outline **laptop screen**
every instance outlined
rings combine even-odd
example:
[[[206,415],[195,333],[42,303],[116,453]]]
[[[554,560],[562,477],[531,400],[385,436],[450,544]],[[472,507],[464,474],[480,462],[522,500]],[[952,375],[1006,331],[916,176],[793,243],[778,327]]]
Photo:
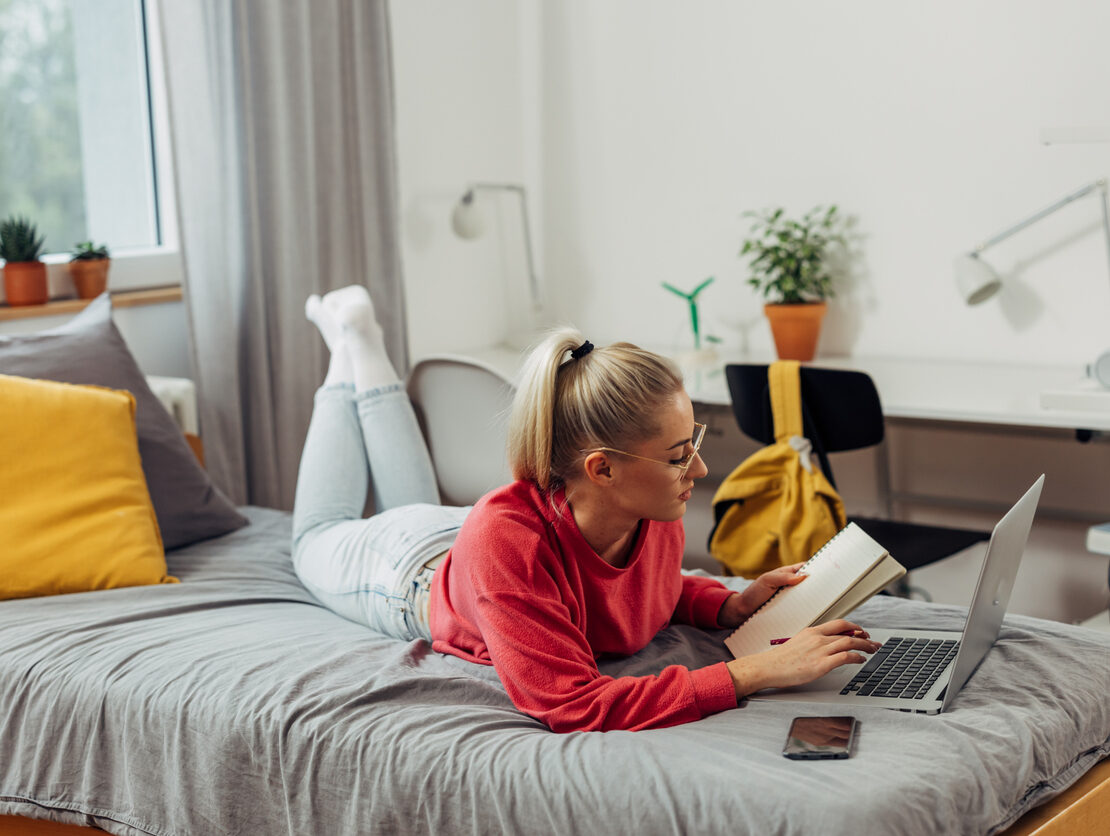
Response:
[[[1045,478],[1043,473],[1018,501],[994,527],[969,611],[959,651],[953,665],[953,670],[941,710],[947,710],[951,702],[965,684],[996,640],[1008,605]]]

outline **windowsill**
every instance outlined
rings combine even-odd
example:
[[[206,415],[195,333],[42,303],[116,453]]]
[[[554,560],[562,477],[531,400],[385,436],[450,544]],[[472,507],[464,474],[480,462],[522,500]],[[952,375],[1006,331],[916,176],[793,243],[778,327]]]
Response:
[[[72,314],[82,310],[93,300],[83,299],[60,299],[50,301],[42,305],[16,306],[0,305],[0,322],[20,319]],[[159,304],[182,301],[183,295],[181,285],[163,287],[139,290],[123,290],[110,293],[113,306],[118,308]]]

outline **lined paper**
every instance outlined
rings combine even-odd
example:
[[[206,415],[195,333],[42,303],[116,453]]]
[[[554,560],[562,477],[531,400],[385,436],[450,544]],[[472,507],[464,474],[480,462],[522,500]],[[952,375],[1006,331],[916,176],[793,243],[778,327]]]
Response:
[[[769,649],[772,639],[791,637],[801,630],[814,624],[865,576],[887,556],[887,550],[854,523],[849,523],[798,570],[807,576],[806,580],[795,586],[782,588],[727,639],[726,645],[736,658]]]

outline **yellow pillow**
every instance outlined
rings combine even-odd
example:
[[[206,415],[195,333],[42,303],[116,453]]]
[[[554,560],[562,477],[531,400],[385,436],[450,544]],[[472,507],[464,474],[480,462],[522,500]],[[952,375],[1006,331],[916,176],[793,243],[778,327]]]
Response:
[[[167,575],[162,541],[141,466],[134,416],[135,401],[129,392],[0,375],[0,600],[177,581]]]

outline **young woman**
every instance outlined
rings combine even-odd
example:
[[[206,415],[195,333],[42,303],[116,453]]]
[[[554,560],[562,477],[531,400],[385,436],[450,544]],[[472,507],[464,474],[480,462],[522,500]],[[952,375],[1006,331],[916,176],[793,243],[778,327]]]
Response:
[[[679,374],[669,360],[622,342],[599,349],[568,328],[553,334],[531,353],[509,417],[509,459],[516,481],[485,496],[472,508],[440,507],[431,462],[402,384],[389,362],[366,290],[357,286],[310,298],[305,310],[333,352],[327,376],[317,395],[301,462],[294,511],[294,564],[303,583],[321,602],[344,616],[401,639],[431,638],[435,650],[495,668],[515,706],[557,731],[655,728],[688,722],[737,705],[738,698],[760,689],[806,683],[843,664],[857,664],[878,647],[858,626],[842,619],[806,630],[766,652],[693,670],[675,664],[650,677],[602,677],[597,658],[635,654],[671,621],[712,629],[737,627],[781,586],[802,582],[795,565],[766,573],[737,593],[714,580],[681,574],[684,539],[682,520],[695,481],[709,472],[698,454],[705,427],[696,423]],[[372,473],[377,514],[361,518]]]

